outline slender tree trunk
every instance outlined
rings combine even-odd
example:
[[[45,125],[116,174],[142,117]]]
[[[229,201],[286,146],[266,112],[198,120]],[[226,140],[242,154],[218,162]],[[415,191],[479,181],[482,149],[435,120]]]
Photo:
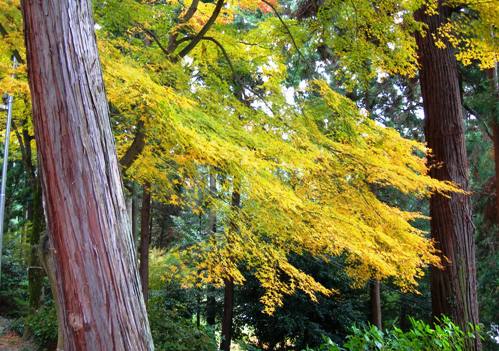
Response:
[[[197,329],[200,329],[201,321],[201,295],[202,291],[200,290],[199,289],[196,293],[196,325]]]
[[[31,250],[30,254],[28,274],[29,298],[30,308],[32,313],[39,308],[43,283],[44,271],[41,265],[37,249],[40,241],[40,237],[44,224],[44,217],[42,199],[41,185],[36,180],[35,188],[33,194],[31,224],[32,224],[29,241]]]
[[[27,176],[32,196],[27,202],[26,219],[32,224],[29,232],[27,241],[29,245],[28,266],[28,294],[29,298],[30,314],[34,313],[40,306],[42,294],[44,271],[40,264],[40,261],[37,249],[40,241],[41,233],[44,229],[45,223],[43,208],[41,183],[33,164],[31,142],[33,138],[30,134],[27,127],[28,119],[21,120],[21,132],[15,131],[20,148],[23,163]],[[29,328],[25,328],[25,336],[29,336],[30,332]]]
[[[207,288],[207,293],[206,314],[206,321],[208,325],[213,326],[216,324],[216,307],[217,309],[215,295],[216,291],[214,287],[210,285]]]
[[[43,234],[40,239],[38,249],[38,255],[40,258],[40,262],[44,268],[47,275],[50,286],[54,299],[54,300],[58,301],[57,294],[57,282],[55,268],[55,264],[54,249],[50,242],[50,238],[47,234]],[[64,348],[64,340],[63,319],[62,310],[60,306],[56,302],[56,312],[58,324],[58,335],[57,346],[56,351],[62,351]]]
[[[400,303],[400,316],[399,314],[400,324],[399,322],[400,329],[406,332],[410,329],[410,323],[408,317],[408,304],[409,302],[405,295],[406,294],[402,294],[401,293],[399,305]]]
[[[147,303],[148,298],[149,259],[150,234],[151,202],[151,196],[149,186],[145,185],[143,189],[143,196],[141,212],[141,232],[140,255],[140,264],[139,268],[141,280],[143,296]]]
[[[234,301],[234,284],[232,279],[225,279],[224,281],[225,285],[224,290],[224,307],[222,325],[221,343],[220,350],[225,351],[230,351],[231,346],[232,334],[233,313]]]
[[[374,325],[380,329],[382,329],[382,317],[381,306],[380,287],[380,283],[378,280],[370,281],[370,305],[371,309],[370,322]]]
[[[45,222],[43,210],[42,195],[41,185],[39,181],[39,177],[33,176],[31,180],[31,185],[33,192],[29,212],[29,218],[31,225],[29,236],[29,246],[30,250],[29,254],[28,277],[28,289],[29,311],[28,318],[38,310],[41,304],[43,287],[43,280],[46,271],[42,266],[38,248],[40,243],[41,235],[44,228]],[[31,328],[27,325],[24,330],[23,338],[27,339],[31,338],[32,334]]]
[[[207,294],[206,315],[207,325],[214,326],[216,322],[216,300],[215,296],[216,292],[215,288],[211,284],[207,288]],[[212,208],[209,213],[208,222],[208,235],[211,235],[217,232],[216,215],[216,211]],[[215,196],[217,191],[216,186],[216,175],[210,172],[209,179],[209,184],[211,196]]]
[[[53,245],[57,282],[57,300],[63,317],[64,349],[69,351],[154,350],[135,262],[135,257],[109,117],[94,31],[90,1],[34,0],[23,0],[22,4],[35,133],[42,177],[42,187],[50,240]]]
[[[421,66],[420,79],[425,115],[425,134],[427,143],[432,152],[430,176],[439,180],[451,180],[465,190],[468,190],[468,176],[469,170],[465,145],[462,106],[461,108],[457,64],[451,48],[440,49],[435,46],[432,34],[450,17],[450,9],[444,6],[439,0],[439,15],[429,16],[422,9],[417,12],[416,18],[428,25],[429,32],[425,36],[417,35],[417,42]],[[431,232],[438,248],[442,253],[444,269],[432,268],[431,275],[432,310],[434,317],[448,315],[463,328],[467,328],[468,323],[479,323],[478,310],[475,259],[474,230],[469,196],[461,194],[451,194],[450,198],[435,194],[430,200]],[[468,345],[468,350],[480,350],[481,346],[478,337],[473,345]]]
[[[222,329],[220,350],[225,351],[230,351],[232,336],[233,313],[234,303],[234,282],[230,277],[224,280],[225,287],[224,290],[224,307],[222,325]],[[234,190],[232,194],[232,202],[231,204],[234,209],[240,208],[240,195],[239,190]],[[237,231],[237,226],[233,223],[231,223],[231,227],[228,235]],[[228,245],[230,245],[230,236],[228,239]]]

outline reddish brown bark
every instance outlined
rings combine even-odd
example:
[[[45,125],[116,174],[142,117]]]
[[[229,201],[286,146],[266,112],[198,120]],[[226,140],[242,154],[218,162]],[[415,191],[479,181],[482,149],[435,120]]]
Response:
[[[65,350],[154,350],[134,258],[133,246],[111,128],[94,33],[90,1],[24,0],[22,4],[35,133],[42,176],[42,187],[50,237],[54,250],[54,257],[57,279],[57,295],[63,323]]]
[[[426,140],[433,153],[430,174],[433,178],[452,181],[467,191],[469,169],[465,145],[463,120],[456,60],[450,48],[440,49],[435,46],[432,34],[450,17],[450,10],[439,1],[439,15],[429,16],[423,10],[417,11],[416,18],[427,25],[429,32],[424,36],[418,34],[417,39],[421,67],[420,80],[425,112],[425,132]],[[430,201],[431,233],[437,247],[448,260],[444,259],[444,270],[433,268],[431,274],[432,311],[434,316],[448,315],[462,327],[467,327],[467,323],[479,323],[476,283],[474,232],[469,196],[461,194],[451,194],[450,198],[439,195],[433,195]],[[478,339],[472,345],[468,345],[468,350],[479,350],[481,346]]]
[[[150,191],[148,186],[143,186],[143,195],[141,213],[141,232],[140,255],[140,267],[139,267],[142,289],[143,295],[146,303],[148,299],[148,288],[149,266],[149,253],[150,241],[151,197]]]

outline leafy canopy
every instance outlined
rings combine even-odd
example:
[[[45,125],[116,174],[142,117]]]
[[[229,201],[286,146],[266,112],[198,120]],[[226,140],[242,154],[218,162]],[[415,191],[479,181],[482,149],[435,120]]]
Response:
[[[303,61],[305,52],[298,51],[301,47],[311,51],[324,38],[339,57],[344,76],[353,80],[372,73],[364,70],[365,60],[390,73],[414,74],[416,67],[412,31],[419,25],[408,18],[420,2],[360,1],[355,5],[333,0],[314,18],[302,24],[278,15],[281,9],[276,3],[253,1],[202,2],[124,1],[94,1],[100,53],[119,157],[126,155],[140,137],[144,144],[131,166],[123,170],[127,178],[140,183],[150,183],[155,200],[171,203],[204,215],[213,210],[223,230],[187,247],[178,247],[171,255],[166,276],[178,275],[188,284],[222,284],[225,278],[243,284],[242,266],[253,272],[266,292],[262,299],[266,312],[271,313],[282,303],[283,296],[302,290],[315,302],[317,293],[328,295],[335,293],[289,262],[290,255],[306,253],[325,260],[341,254],[347,256],[348,272],[358,286],[373,276],[377,279],[392,278],[405,290],[414,289],[426,265],[439,263],[433,243],[410,223],[422,214],[403,211],[380,201],[373,190],[377,187],[386,187],[419,197],[459,190],[451,184],[431,179],[427,174],[424,145],[403,138],[395,131],[375,123],[350,100],[328,84],[328,77],[315,68],[311,78],[289,84],[290,69],[297,57]],[[0,0],[0,23],[8,23],[8,45],[0,48],[0,86],[16,93],[22,101],[29,101],[25,75],[20,73],[14,81],[10,77],[9,58],[15,48],[24,56],[18,1]],[[208,173],[217,174],[216,192],[209,188]],[[237,208],[230,203],[234,192],[241,195],[241,205]],[[311,29],[316,42],[306,43]],[[17,71],[25,72],[24,64]],[[389,49],[393,41],[396,50]]]

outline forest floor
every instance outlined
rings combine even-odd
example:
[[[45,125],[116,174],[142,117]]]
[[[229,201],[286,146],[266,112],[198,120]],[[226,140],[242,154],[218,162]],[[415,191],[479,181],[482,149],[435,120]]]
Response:
[[[0,317],[0,351],[31,351],[35,349],[32,344],[23,340],[22,337],[11,331],[8,331],[7,328],[11,321],[5,318]]]

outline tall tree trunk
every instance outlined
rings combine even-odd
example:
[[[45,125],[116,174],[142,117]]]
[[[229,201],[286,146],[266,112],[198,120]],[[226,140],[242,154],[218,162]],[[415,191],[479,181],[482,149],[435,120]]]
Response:
[[[374,325],[380,329],[382,329],[382,319],[381,304],[380,287],[380,283],[377,279],[370,282],[370,308],[371,306],[370,322]]]
[[[207,324],[214,327],[216,321],[216,300],[215,296],[216,292],[215,288],[211,285],[208,285],[207,290],[206,316]],[[217,232],[216,213],[215,209],[211,208],[209,213],[207,233],[209,236]],[[216,186],[216,175],[210,172],[209,179],[209,187],[211,196],[215,196],[217,191]]]
[[[27,318],[35,314],[41,305],[43,286],[43,281],[46,271],[42,264],[38,249],[40,242],[43,229],[44,231],[45,222],[43,210],[42,193],[41,185],[39,179],[33,172],[30,182],[33,193],[29,204],[28,217],[31,223],[28,244],[29,242],[28,275],[28,290],[29,312]],[[29,339],[32,337],[32,331],[27,323],[24,330],[23,339]]]
[[[141,231],[140,254],[140,264],[139,268],[143,295],[146,303],[148,299],[149,255],[150,239],[151,197],[149,186],[145,185],[143,188],[143,195],[141,213]]]
[[[421,8],[416,14],[416,18],[427,25],[429,31],[425,36],[416,35],[421,68],[420,73],[420,81],[423,99],[425,116],[425,132],[426,140],[432,152],[430,176],[439,180],[451,180],[465,190],[468,190],[468,176],[469,170],[464,135],[463,115],[460,99],[457,64],[451,48],[440,49],[435,46],[432,35],[450,16],[450,9],[442,5],[443,0],[439,0],[439,15],[429,16]],[[435,194],[430,200],[431,232],[438,248],[442,253],[444,269],[431,268],[432,312],[434,316],[448,315],[464,329],[468,323],[479,323],[478,311],[474,235],[469,196],[461,194],[451,194],[450,198]],[[480,350],[481,346],[478,337],[468,350]]]
[[[35,133],[42,177],[42,187],[50,240],[54,247],[54,257],[57,279],[57,299],[63,317],[64,349],[92,351],[112,350],[154,350],[135,261],[135,257],[112,133],[94,32],[90,1],[34,0],[23,0],[22,4]]]
[[[208,325],[213,326],[216,324],[216,300],[215,296],[216,292],[215,288],[211,285],[210,284],[207,288],[207,292],[206,313],[206,321]]]
[[[229,278],[224,280],[225,285],[224,290],[224,308],[223,312],[221,340],[220,350],[225,351],[230,351],[231,346],[232,334],[233,313],[234,301],[234,284],[232,279]]]
[[[29,298],[30,314],[34,313],[40,306],[43,284],[44,270],[41,266],[37,248],[39,244],[42,232],[45,226],[45,221],[43,209],[42,192],[39,175],[33,164],[31,142],[33,138],[28,131],[28,119],[21,120],[21,132],[15,130],[20,148],[23,166],[26,172],[32,196],[27,202],[27,220],[32,224],[28,236],[29,251],[28,260],[28,294]],[[25,336],[29,336],[30,332],[29,328],[25,328]]]
[[[47,234],[43,234],[40,239],[38,249],[38,255],[40,259],[40,262],[44,268],[47,275],[50,286],[54,299],[58,302],[57,293],[57,282],[55,268],[55,264],[54,249],[50,242],[50,238]],[[64,341],[63,318],[61,307],[56,302],[56,312],[58,324],[58,335],[57,346],[56,351],[62,351],[64,348]]]
[[[496,194],[495,201],[495,214],[496,223],[499,224],[499,119],[497,107],[497,102],[499,98],[498,78],[497,63],[494,68],[487,70],[487,77],[489,81],[491,95],[492,97],[492,108],[491,119],[493,142],[494,151],[495,171],[495,190]]]
[[[33,313],[40,307],[44,273],[40,260],[38,252],[38,248],[42,231],[44,226],[44,215],[43,210],[41,185],[37,178],[34,185],[31,214],[31,228],[29,240],[30,247],[30,251],[28,275],[28,282],[29,298],[30,312]]]
[[[230,278],[226,278],[224,281],[225,286],[224,291],[224,307],[222,323],[222,329],[220,350],[225,351],[230,351],[232,336],[233,313],[234,303],[234,281]],[[235,186],[236,190],[233,191],[232,196],[232,200],[231,204],[234,210],[240,207],[240,194],[237,186]],[[229,236],[237,231],[237,226],[233,223],[231,223],[229,232]],[[230,245],[230,236],[228,239],[228,245]]]
[[[409,315],[408,306],[409,302],[406,296],[404,293],[400,295],[400,299],[399,304],[400,308],[399,321],[400,319],[399,325],[400,329],[404,331],[405,332],[409,330],[410,328],[410,322],[408,317]]]

